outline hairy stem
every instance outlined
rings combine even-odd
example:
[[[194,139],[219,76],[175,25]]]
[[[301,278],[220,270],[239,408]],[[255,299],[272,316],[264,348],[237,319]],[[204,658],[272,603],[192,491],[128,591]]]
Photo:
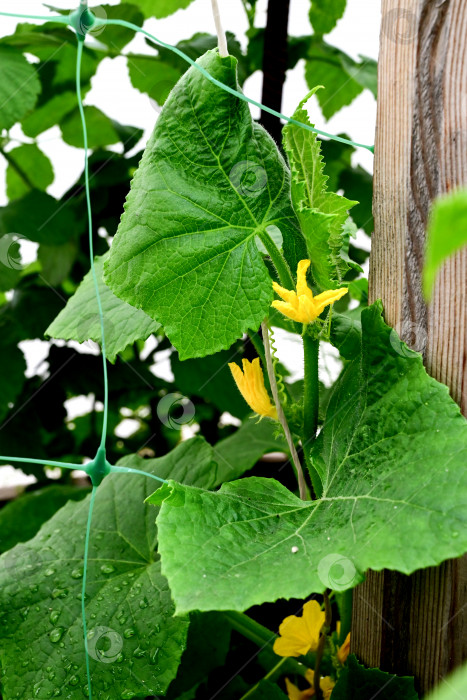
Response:
[[[303,424],[302,445],[306,463],[309,470],[315,494],[318,499],[322,494],[322,486],[321,479],[311,463],[309,455],[309,448],[316,435],[318,424],[319,402],[319,385],[318,370],[319,348],[319,340],[314,338],[305,331],[303,336],[304,356],[304,407]]]
[[[226,57],[229,55],[226,36],[224,31],[222,25],[218,3],[218,0],[211,0],[213,13],[217,36],[218,36],[218,43],[219,55],[222,57]]]
[[[277,384],[272,359],[269,335],[269,330],[267,325],[264,321],[261,326],[264,346],[267,370],[274,401],[276,406],[279,421],[283,429],[289,449],[291,457],[297,473],[300,497],[303,500],[307,500],[307,488],[301,463],[281,404],[279,397]]]
[[[329,589],[324,592],[325,619],[324,624],[321,630],[321,633],[316,654],[316,658],[314,672],[314,688],[317,700],[323,700],[323,695],[320,686],[320,680],[321,676],[320,672],[321,664],[324,654],[328,634],[329,634],[332,621],[332,610],[329,595]]]

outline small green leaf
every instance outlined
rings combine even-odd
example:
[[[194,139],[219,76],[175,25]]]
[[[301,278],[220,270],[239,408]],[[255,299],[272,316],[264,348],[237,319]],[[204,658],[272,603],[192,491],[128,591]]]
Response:
[[[9,129],[26,115],[35,105],[41,88],[35,67],[29,63],[19,51],[1,46],[0,51],[0,129]]]
[[[266,315],[273,296],[271,280],[255,242],[256,235],[267,236],[266,228],[273,223],[280,229],[284,240],[284,251],[293,268],[303,242],[289,198],[289,175],[274,142],[261,127],[253,122],[248,107],[240,100],[209,82],[192,67],[175,87],[163,109],[134,179],[121,222],[105,267],[105,280],[115,294],[160,322],[183,359],[207,355],[229,347],[250,328],[257,329]],[[216,50],[207,53],[199,62],[212,76],[236,88],[236,59],[220,58]]]
[[[254,605],[280,598],[303,598],[328,588],[342,592],[362,582],[365,570],[397,570],[407,574],[463,554],[467,548],[466,510],[467,490],[467,424],[446,388],[427,375],[420,355],[409,350],[383,321],[379,303],[362,311],[361,354],[349,364],[335,386],[323,427],[310,456],[323,484],[323,493],[317,501],[302,501],[273,479],[247,478],[226,484],[216,493],[168,482],[148,500],[161,507],[157,521],[162,562],[178,611],[203,610],[245,610]]]
[[[36,144],[24,144],[8,152],[9,161],[6,175],[7,195],[10,200],[17,199],[28,193],[31,189],[31,186],[39,190],[45,190],[54,181],[54,173],[52,165],[49,159],[39,148]]]
[[[317,97],[324,117],[328,119],[345,106],[349,105],[364,89],[354,76],[359,68],[358,64],[338,49],[322,41],[313,40],[311,43],[305,65],[305,77],[310,89],[317,85],[323,85],[325,89],[317,93]],[[346,59],[344,63],[343,56]]]
[[[309,16],[315,34],[321,35],[329,33],[336,25],[338,20],[343,16],[346,6],[346,0],[312,0]]]
[[[401,677],[384,672],[377,668],[367,669],[359,663],[355,655],[350,655],[346,664],[332,693],[332,700],[374,700],[377,696],[378,700],[418,700],[419,696],[414,687],[414,679],[410,677]]]
[[[324,162],[321,154],[320,143],[316,135],[293,124],[288,124],[283,131],[284,146],[289,160],[292,173],[292,199],[306,242],[313,277],[317,285],[323,290],[334,289],[340,285],[345,274],[350,266],[345,254],[346,239],[344,228],[348,218],[348,210],[356,203],[334,193],[327,191],[327,177],[324,173]],[[311,125],[304,105],[317,89],[316,87],[300,104],[294,115],[294,119],[302,123]]]
[[[427,244],[424,271],[423,286],[425,296],[428,300],[431,296],[437,273],[446,259],[467,244],[467,190],[463,189],[450,193],[439,198],[434,202],[431,213],[427,233]]]
[[[76,93],[69,91],[65,91],[54,96],[25,117],[22,122],[22,128],[26,136],[33,138],[62,121],[65,116],[76,108],[77,100]]]
[[[142,311],[130,306],[114,295],[102,279],[105,256],[95,260],[95,268],[98,281],[104,320],[104,327],[106,338],[106,353],[109,360],[115,362],[116,356],[137,340],[145,340],[153,333],[159,331],[160,325],[154,321]],[[93,277],[91,271],[86,275],[75,293],[64,308],[46,331],[47,336],[68,340],[75,340],[81,343],[90,339],[100,344],[102,340],[101,329]]]
[[[164,62],[157,57],[145,56],[129,55],[127,59],[130,78],[133,86],[141,92],[149,95],[158,105],[162,106],[167,98],[172,89],[181,76],[181,71]]]
[[[95,106],[86,106],[84,110],[86,121],[88,137],[88,144],[90,149],[96,149],[100,147],[117,143],[120,139],[111,119]],[[80,115],[78,109],[76,109],[66,116],[60,124],[63,140],[70,145],[79,148],[83,148],[83,135]]]

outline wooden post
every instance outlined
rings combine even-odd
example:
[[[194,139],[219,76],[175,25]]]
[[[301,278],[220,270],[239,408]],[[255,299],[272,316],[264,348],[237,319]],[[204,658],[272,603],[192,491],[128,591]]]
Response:
[[[370,297],[383,299],[386,319],[414,349],[423,352],[428,373],[449,386],[452,395],[467,416],[467,251],[463,250],[445,264],[439,276],[431,305],[427,307],[422,297],[421,282],[427,220],[431,203],[437,195],[467,184],[467,2],[463,0],[382,0],[382,22],[379,69],[379,95],[375,155],[374,232],[370,269]],[[367,581],[354,591],[352,649],[364,663],[397,673],[415,675],[418,690],[424,692],[437,684],[450,670],[467,659],[467,561],[466,557],[415,573],[409,577],[391,572],[369,573]]]

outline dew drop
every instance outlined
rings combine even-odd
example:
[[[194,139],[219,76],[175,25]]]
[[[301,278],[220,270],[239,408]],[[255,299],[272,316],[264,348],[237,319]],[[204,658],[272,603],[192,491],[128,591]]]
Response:
[[[59,627],[54,629],[53,629],[51,633],[50,634],[50,638],[51,642],[55,643],[59,642],[62,637],[64,632],[64,628]]]
[[[128,628],[124,631],[123,636],[127,639],[128,639],[134,636],[135,632],[136,631],[132,628]]]
[[[116,570],[115,569],[111,564],[103,564],[100,568],[101,572],[107,575],[112,573]]]
[[[83,574],[83,571],[80,569],[77,568],[73,569],[71,573],[71,577],[74,579],[77,579],[82,578]]]
[[[121,696],[120,696],[122,700],[133,700],[131,699],[135,696],[134,695],[133,691],[129,690],[124,690],[121,694]]]
[[[71,686],[77,686],[79,683],[79,679],[76,675],[72,675],[67,683]]]
[[[44,573],[44,575],[48,577],[53,575],[55,574],[55,570],[52,568],[47,568]]]
[[[65,598],[68,594],[68,589],[57,589],[59,588],[52,590],[51,597],[54,599],[61,598]]]
[[[300,550],[299,549],[297,546],[293,546],[291,549],[291,552],[295,554],[296,553]]]
[[[61,611],[55,610],[53,610],[50,614],[49,618],[51,623],[54,625],[57,623],[61,613]]]

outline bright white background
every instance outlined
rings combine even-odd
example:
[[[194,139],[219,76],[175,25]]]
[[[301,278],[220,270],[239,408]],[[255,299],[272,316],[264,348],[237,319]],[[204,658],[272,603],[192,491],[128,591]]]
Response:
[[[157,114],[148,97],[134,89],[130,82],[125,58],[102,60],[85,102],[96,106],[121,123],[144,128],[144,138],[135,150],[139,150],[145,143],[154,126]],[[358,60],[359,54],[376,59],[378,55],[380,16],[380,3],[375,0],[347,0],[347,7],[344,17],[325,39]],[[311,106],[310,114],[317,127],[332,133],[346,132],[352,140],[362,143],[374,143],[376,104],[370,91],[366,90],[351,103],[326,123],[314,97]],[[167,42],[174,44],[199,32],[215,33],[210,0],[196,0],[187,8],[163,20],[149,19],[144,26],[148,31]],[[38,136],[39,145],[52,161],[55,172],[55,180],[48,192],[58,198],[74,183],[83,166],[83,151],[63,144],[58,126]],[[246,42],[244,34],[248,27],[241,0],[219,0],[224,29],[233,32],[245,48]],[[300,100],[308,91],[304,76],[303,61],[293,71],[289,71],[284,95],[282,112],[291,116]],[[297,36],[312,33],[308,17],[309,0],[291,0],[290,34]],[[44,15],[50,14],[38,0],[0,0],[0,11]],[[283,337],[278,343],[281,359],[288,364],[296,377],[300,376],[302,363],[295,343]],[[26,482],[17,471],[6,467],[0,469],[0,487]],[[244,86],[245,93],[259,101],[261,97],[261,73],[249,77]],[[28,346],[26,354],[29,367],[37,366],[44,351],[39,342]],[[124,49],[125,53],[152,53],[140,34]],[[361,148],[354,156],[354,163],[360,163],[368,170],[372,170],[372,155]],[[13,33],[18,20],[0,17],[0,37]],[[267,0],[258,0],[257,26],[265,26]],[[0,160],[0,204],[6,203],[4,181],[6,163]],[[54,0],[53,5],[65,9],[76,9],[79,0]],[[27,141],[18,127],[11,131],[11,135],[23,141]],[[332,371],[328,358],[322,369]],[[118,4],[118,0],[107,0],[107,4]],[[91,44],[95,39],[87,37]],[[90,6],[97,4],[91,1]]]

